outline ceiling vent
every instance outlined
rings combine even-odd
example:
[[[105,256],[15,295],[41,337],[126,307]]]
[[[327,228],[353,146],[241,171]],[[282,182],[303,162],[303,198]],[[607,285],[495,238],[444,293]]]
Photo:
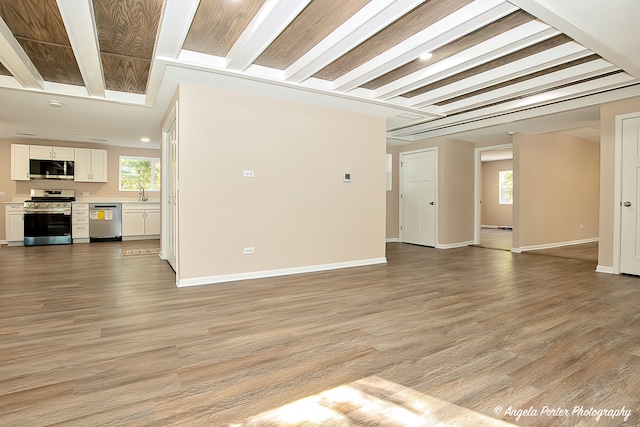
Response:
[[[417,120],[425,118],[425,116],[416,114],[408,113],[404,113],[397,116],[399,117],[412,120]]]

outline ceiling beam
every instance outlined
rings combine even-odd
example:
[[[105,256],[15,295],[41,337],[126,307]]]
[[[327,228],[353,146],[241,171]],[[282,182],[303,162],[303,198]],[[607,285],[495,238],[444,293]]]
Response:
[[[44,80],[17,40],[15,38],[3,19],[0,16],[0,60],[5,67],[22,86],[27,88],[44,90]]]
[[[548,39],[559,34],[555,29],[537,21],[529,22],[476,45],[475,46],[425,68],[417,71],[379,88],[374,91],[374,97],[380,99],[388,99],[405,93],[442,79],[478,66]]]
[[[449,115],[484,105],[500,102],[530,93],[534,93],[539,92],[566,84],[602,75],[619,69],[617,67],[602,59],[592,61],[550,73],[534,78],[469,97],[464,98],[441,106],[441,110],[444,114]]]
[[[444,136],[451,136],[455,138],[455,134],[486,128],[493,126],[546,116],[587,107],[599,106],[606,103],[640,96],[640,85],[634,85],[583,97],[513,112],[460,123],[451,125],[426,129],[419,133],[400,135],[391,135],[394,131],[388,133],[387,137],[392,140],[408,143]],[[393,145],[402,145],[397,143]]]
[[[151,106],[154,104],[163,79],[166,65],[166,60],[174,60],[180,56],[186,38],[199,4],[200,0],[165,0],[161,16],[159,22],[154,52],[147,83],[146,100],[146,105]]]
[[[227,56],[227,68],[231,70],[240,71],[246,70],[253,62],[297,16],[308,4],[312,0],[266,0],[262,7],[230,50]]]
[[[58,5],[79,69],[84,81],[88,96],[105,98],[105,86],[98,38],[93,8],[91,0],[57,0]]]
[[[628,31],[637,27],[640,18],[640,8],[636,0],[619,0],[613,1],[591,0],[509,0],[514,4],[559,30],[636,78],[640,80],[640,52],[637,48],[637,30]]]
[[[625,73],[620,73],[550,91],[510,101],[468,112],[462,113],[436,120],[388,132],[388,137],[397,137],[421,134],[429,131],[462,123],[473,122],[486,118],[545,105],[609,90],[615,89],[634,84],[636,80]]]
[[[497,20],[517,10],[514,6],[499,0],[488,0],[481,2],[474,2],[458,10],[425,29],[412,36],[390,49],[335,80],[332,85],[334,90],[344,92],[354,89],[411,61],[415,60],[423,53],[432,51]]]
[[[385,28],[427,0],[416,0],[404,2],[400,2],[393,0],[373,0],[354,15],[285,70],[285,79],[294,82],[302,82],[311,76],[377,33],[381,28]]]
[[[449,84],[419,95],[409,98],[407,106],[419,108],[432,104],[493,85],[511,80],[524,74],[530,74],[578,59],[591,55],[591,51],[574,42],[569,42],[561,45],[486,71],[464,79],[453,82]],[[403,99],[407,98],[397,97]]]

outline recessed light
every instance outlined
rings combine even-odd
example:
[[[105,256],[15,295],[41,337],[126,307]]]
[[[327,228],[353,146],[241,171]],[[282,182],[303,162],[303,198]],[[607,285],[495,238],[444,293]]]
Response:
[[[54,108],[60,108],[62,107],[62,103],[60,101],[54,100],[50,100],[48,105]]]
[[[146,143],[146,142],[150,142],[150,138],[146,137],[142,137],[140,140],[141,142]]]
[[[423,60],[427,60],[432,58],[433,54],[429,52],[425,52],[421,54],[420,53],[419,59]]]

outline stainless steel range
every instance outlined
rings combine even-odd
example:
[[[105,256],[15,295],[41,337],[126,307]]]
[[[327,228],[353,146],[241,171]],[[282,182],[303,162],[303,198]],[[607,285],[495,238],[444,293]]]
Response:
[[[68,244],[72,243],[71,229],[71,202],[75,200],[75,194],[74,190],[47,190],[31,189],[31,199],[24,202],[24,246],[60,244]]]

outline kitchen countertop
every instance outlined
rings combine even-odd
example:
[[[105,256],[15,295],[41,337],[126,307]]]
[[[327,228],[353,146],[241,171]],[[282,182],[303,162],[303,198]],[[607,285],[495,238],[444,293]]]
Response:
[[[146,201],[142,202],[137,199],[129,199],[107,198],[76,198],[76,201],[71,203],[118,203],[155,204],[160,203],[160,199],[150,199]],[[29,199],[28,195],[26,198],[14,197],[13,201],[8,201],[2,202],[5,204],[13,204],[20,203],[20,204]]]
[[[72,203],[139,203],[143,204],[156,203],[160,203],[160,199],[150,199],[146,201],[142,202],[137,199],[128,199],[106,198],[99,198],[101,199],[93,198],[79,198],[81,199],[76,198],[76,201]]]

